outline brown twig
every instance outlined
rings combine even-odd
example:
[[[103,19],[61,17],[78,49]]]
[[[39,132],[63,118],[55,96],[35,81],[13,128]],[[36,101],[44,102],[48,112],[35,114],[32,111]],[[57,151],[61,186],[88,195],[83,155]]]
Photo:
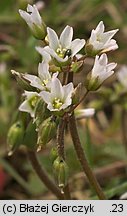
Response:
[[[28,150],[28,156],[33,168],[34,168],[35,171],[38,176],[48,189],[55,195],[56,195],[57,198],[62,199],[64,198],[59,189],[49,177],[46,172],[42,167],[42,164],[41,166],[34,151]]]

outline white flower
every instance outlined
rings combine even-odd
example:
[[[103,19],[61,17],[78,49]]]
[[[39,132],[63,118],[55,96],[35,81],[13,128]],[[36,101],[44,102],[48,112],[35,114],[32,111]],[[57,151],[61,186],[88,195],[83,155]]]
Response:
[[[52,77],[51,74],[49,71],[49,67],[48,63],[47,63],[43,61],[42,63],[39,63],[38,70],[38,77],[34,75],[26,74],[22,76],[29,81],[30,81],[30,85],[37,88],[42,91],[43,90],[50,90],[51,86],[52,79],[56,77],[57,77],[58,73],[54,73]]]
[[[93,67],[91,77],[92,75],[92,79],[96,79],[97,78],[99,80],[100,84],[104,82],[104,80],[105,80],[109,77],[114,73],[113,69],[115,68],[117,64],[116,63],[112,63],[108,64],[108,59],[106,54],[102,54],[99,58],[98,54],[95,59],[94,65]]]
[[[123,65],[117,73],[117,77],[120,83],[126,88],[127,88],[127,66],[125,65]]]
[[[118,48],[118,46],[115,40],[111,38],[117,33],[118,29],[109,31],[108,32],[104,32],[105,28],[104,23],[103,25],[103,21],[102,21],[97,25],[96,29],[93,29],[91,33],[91,36],[90,36],[88,44],[92,45],[93,46],[93,50],[97,51],[101,51],[101,53],[103,52],[107,52],[111,50],[114,50]]]
[[[35,114],[35,108],[37,101],[39,97],[39,94],[37,92],[33,92],[25,91],[26,92],[22,95],[26,96],[26,100],[20,105],[19,110],[21,111],[30,113],[31,117],[33,118]]]
[[[117,64],[116,63],[112,63],[108,64],[108,59],[106,54],[105,53],[103,54],[99,57],[98,54],[95,58],[95,60],[93,68],[90,75],[90,77],[88,73],[87,79],[85,85],[86,83],[86,86],[87,90],[92,91],[94,91],[98,89],[104,81],[105,80],[109,77],[114,73],[113,69],[115,68]]]
[[[72,101],[71,97],[72,95],[73,89],[74,91],[73,84],[74,83],[70,83],[66,85],[62,86],[58,78],[54,78],[52,81],[51,90],[51,92],[42,91],[39,95],[42,97],[45,102],[46,103],[48,104],[47,108],[51,111],[58,111],[66,109],[67,107],[71,105]]]
[[[95,109],[93,108],[87,108],[85,109],[79,109],[75,110],[75,113],[76,119],[88,118],[93,117],[93,116],[95,113]]]
[[[39,39],[44,39],[46,35],[46,27],[40,15],[36,6],[36,5],[31,6],[31,5],[28,4],[27,8],[27,12],[20,9],[19,8],[19,12],[21,16],[26,22],[30,28],[34,36],[38,38]]]
[[[72,41],[73,35],[73,28],[69,26],[66,26],[61,34],[59,40],[55,31],[52,29],[48,27],[47,30],[48,35],[47,36],[49,44],[49,46],[47,46],[43,49],[45,50],[54,58],[59,62],[65,62],[67,61],[69,57],[73,57],[75,55],[82,49],[85,44],[85,40],[83,39],[76,39]]]

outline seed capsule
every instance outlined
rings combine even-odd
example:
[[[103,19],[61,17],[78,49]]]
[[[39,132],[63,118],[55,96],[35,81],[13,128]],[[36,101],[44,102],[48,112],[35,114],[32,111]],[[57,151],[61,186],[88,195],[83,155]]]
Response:
[[[55,161],[58,156],[58,152],[56,147],[53,147],[51,150],[50,154],[50,158],[53,165],[54,160]]]
[[[61,189],[62,192],[64,190],[62,189],[66,186],[68,177],[68,167],[66,163],[62,158],[61,160],[58,156],[57,159],[54,161],[53,166],[53,170],[55,179],[58,184],[58,185]]]

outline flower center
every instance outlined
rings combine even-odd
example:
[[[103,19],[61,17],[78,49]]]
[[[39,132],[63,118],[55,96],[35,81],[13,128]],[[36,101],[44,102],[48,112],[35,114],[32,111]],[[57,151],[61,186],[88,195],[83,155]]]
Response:
[[[44,86],[45,87],[49,81],[50,80],[46,79],[44,81],[43,79],[42,86]]]
[[[34,109],[36,105],[38,98],[37,96],[32,96],[34,97],[31,97],[28,101],[29,104],[32,109]]]
[[[62,103],[61,99],[57,98],[55,98],[53,102],[53,108],[58,109],[63,105],[63,101]]]
[[[59,49],[58,47],[56,51],[57,55],[61,58],[65,58],[64,57],[66,50],[64,47],[63,50],[61,46],[59,46]]]

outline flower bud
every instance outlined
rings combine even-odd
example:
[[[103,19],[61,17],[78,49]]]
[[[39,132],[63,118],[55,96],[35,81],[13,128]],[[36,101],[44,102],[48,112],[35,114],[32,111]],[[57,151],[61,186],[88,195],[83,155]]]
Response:
[[[24,135],[24,127],[22,122],[21,121],[17,121],[17,122],[13,124],[10,128],[8,132],[7,138],[8,148],[9,146],[9,151],[8,155],[11,156],[13,153],[22,143]]]
[[[31,5],[28,4],[27,8],[27,12],[22,10],[19,10],[19,12],[22,18],[25,20],[29,27],[34,37],[40,40],[44,40],[47,34],[46,27],[46,26],[40,15],[36,6],[36,5],[31,6]]]
[[[83,61],[76,61],[78,62],[73,62],[71,65],[71,71],[75,73],[81,72],[83,68]]]
[[[50,158],[52,163],[52,165],[58,156],[58,152],[56,147],[53,147],[51,150],[50,154]]]
[[[65,161],[62,159],[58,157],[57,158],[54,162],[53,164],[53,168],[54,176],[58,184],[62,191],[63,193],[63,188],[66,186],[68,177],[68,167]]]
[[[57,125],[56,118],[54,120],[54,117],[50,117],[48,118],[42,122],[42,123],[39,128],[38,135],[38,142],[37,140],[38,147],[38,151],[41,150],[42,146],[45,146],[56,134],[57,129]]]
[[[40,98],[37,103],[35,109],[35,120],[37,128],[39,127],[42,122],[43,121],[51,115],[51,113],[47,108],[46,103]]]
[[[28,81],[26,81],[26,78],[25,80],[23,76],[24,74],[17,72],[13,70],[11,70],[12,74],[15,76],[17,81],[21,88],[22,88],[27,91],[31,91],[35,90],[35,88],[31,86],[30,85]]]
[[[114,74],[114,73],[113,69],[115,68],[117,64],[115,63],[108,63],[108,59],[106,54],[105,53],[103,54],[99,57],[100,56],[96,55],[93,67],[90,73],[89,73],[85,82],[85,85],[88,91],[95,91],[101,86],[104,81],[112,75]]]

